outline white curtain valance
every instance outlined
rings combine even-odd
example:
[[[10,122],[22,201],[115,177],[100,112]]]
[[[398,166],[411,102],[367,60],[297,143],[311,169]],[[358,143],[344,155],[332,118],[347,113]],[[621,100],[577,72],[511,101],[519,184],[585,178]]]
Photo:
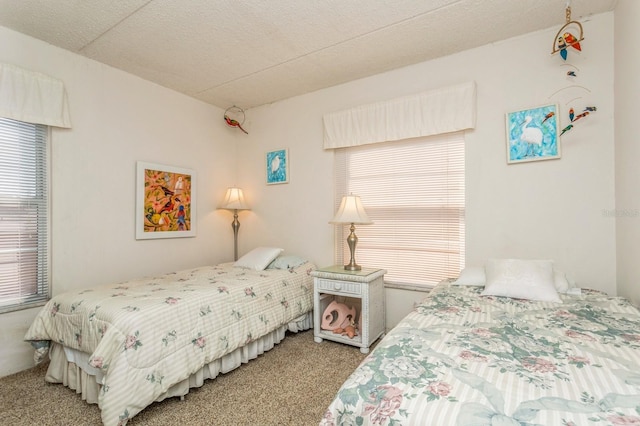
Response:
[[[474,81],[463,84],[371,104],[328,114],[323,117],[324,125],[324,149],[332,149],[439,134],[459,131],[475,127],[476,117],[476,86]]]
[[[63,82],[43,74],[23,69],[13,65],[0,63],[0,116],[25,122],[65,128],[70,128],[71,124],[66,93]]]

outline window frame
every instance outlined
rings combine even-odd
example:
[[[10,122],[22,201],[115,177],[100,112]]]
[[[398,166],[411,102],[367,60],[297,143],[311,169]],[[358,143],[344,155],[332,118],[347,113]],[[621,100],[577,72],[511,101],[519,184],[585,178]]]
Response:
[[[0,314],[38,307],[43,305],[51,298],[51,265],[50,261],[51,227],[50,167],[51,159],[50,143],[51,137],[51,127],[46,125],[24,122],[9,118],[0,117],[0,130],[17,134],[29,131],[28,135],[21,142],[28,141],[33,150],[34,166],[34,186],[30,188],[34,193],[34,197],[29,197],[24,194],[12,194],[9,189],[4,194],[0,192],[0,222],[2,218],[2,208],[7,209],[12,204],[21,208],[27,207],[36,210],[35,225],[36,238],[35,261],[25,263],[31,267],[32,278],[29,285],[21,285],[18,277],[14,283],[16,287],[14,294],[3,294],[8,292],[0,287]],[[20,294],[26,287],[31,287],[31,293]],[[8,248],[5,253],[14,250],[19,250],[15,257],[20,257],[21,250]],[[0,152],[10,148],[0,146]],[[26,149],[22,146],[18,152],[22,153]],[[13,262],[20,264],[20,260]],[[0,254],[3,249],[0,245]],[[20,139],[14,135],[14,139]]]
[[[374,223],[370,225],[356,225],[358,240],[355,255],[356,262],[362,266],[386,269],[385,287],[423,290],[431,288],[443,279],[457,276],[464,266],[466,245],[465,224],[466,197],[465,192],[465,144],[464,131],[445,134],[336,149],[334,175],[334,211],[336,212],[343,196],[352,193],[360,196],[366,212]],[[401,196],[396,196],[394,188],[379,184],[367,184],[367,174],[374,175],[372,171],[356,171],[354,176],[350,176],[348,156],[362,153],[363,157],[369,155],[381,157],[372,161],[371,170],[377,170],[383,155],[395,157],[384,152],[405,149],[409,153],[423,145],[425,152],[433,147],[436,153],[440,148],[427,145],[432,143],[446,145],[447,157],[439,167],[448,167],[449,162],[453,162],[451,171],[445,170],[447,177],[446,190],[455,200],[446,199],[440,203],[424,198],[417,200],[413,207],[406,204],[406,199],[411,199],[406,188],[400,187]],[[410,217],[418,218],[424,228],[433,216],[433,224],[440,223],[441,229],[437,229],[434,236],[430,229],[415,229],[416,235],[409,235],[413,230],[410,225],[397,232],[404,235],[395,240],[389,222],[383,219],[394,209],[401,214],[396,214],[396,222],[411,223]],[[413,247],[401,246],[417,235],[428,240],[445,236],[456,239],[458,246],[453,247],[450,254],[445,254],[445,248],[431,250],[433,254],[427,253],[429,244]],[[334,260],[336,264],[347,264],[351,255],[345,240],[350,232],[349,225],[336,225],[335,229]],[[381,200],[372,192],[385,192],[389,199],[402,198],[402,207],[386,206],[400,200]],[[427,259],[435,265],[441,263],[427,275],[420,270],[424,263],[417,259]],[[384,244],[385,238],[398,246],[390,250]],[[354,167],[369,168],[365,160],[360,159],[361,164]],[[380,230],[375,231],[376,219],[381,217]],[[451,188],[450,178],[459,188]],[[392,252],[393,256],[381,255],[385,251]],[[406,176],[414,173],[408,169]],[[447,224],[453,224],[450,231]],[[438,155],[431,160],[440,159]],[[380,210],[386,210],[381,216]],[[375,182],[375,175],[370,182]],[[440,263],[439,257],[445,259]],[[415,278],[407,277],[412,274]]]

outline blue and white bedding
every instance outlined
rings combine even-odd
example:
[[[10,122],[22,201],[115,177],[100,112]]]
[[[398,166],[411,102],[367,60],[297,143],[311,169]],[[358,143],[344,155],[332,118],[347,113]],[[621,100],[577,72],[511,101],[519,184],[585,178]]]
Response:
[[[321,421],[321,425],[562,425],[640,425],[640,312],[625,299],[583,289],[579,295],[561,294],[562,304],[482,295],[482,286],[457,286],[443,281],[396,327],[388,333],[343,385]]]

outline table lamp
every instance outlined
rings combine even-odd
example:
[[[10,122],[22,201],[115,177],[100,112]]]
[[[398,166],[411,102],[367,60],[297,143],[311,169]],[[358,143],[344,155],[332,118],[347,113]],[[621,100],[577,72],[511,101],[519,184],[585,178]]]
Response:
[[[355,250],[358,239],[355,233],[355,224],[372,224],[364,209],[359,196],[351,195],[343,197],[339,208],[333,219],[328,223],[337,224],[350,224],[350,233],[347,239],[347,241],[350,251],[350,263],[344,266],[344,270],[357,271],[361,270],[361,266],[356,264],[355,259]]]

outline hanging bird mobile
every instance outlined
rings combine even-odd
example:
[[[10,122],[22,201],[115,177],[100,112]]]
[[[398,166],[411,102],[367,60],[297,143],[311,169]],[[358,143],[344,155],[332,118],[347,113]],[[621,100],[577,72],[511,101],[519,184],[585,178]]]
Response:
[[[246,134],[249,134],[242,126],[244,123],[245,115],[244,110],[235,106],[233,106],[226,109],[224,115],[224,119],[228,126],[237,128]]]
[[[566,8],[565,13],[566,22],[557,33],[554,39],[553,46],[551,54],[559,53],[563,60],[567,61],[568,51],[569,47],[581,52],[581,47],[580,42],[584,40],[582,26],[580,22],[571,20],[571,8],[568,4]],[[576,37],[573,33],[568,30],[573,29],[578,31],[578,36]]]
[[[571,0],[567,0],[565,11],[565,24],[559,29],[554,38],[551,55],[558,53],[565,62],[568,56],[568,52],[571,48],[578,52],[582,51],[581,43],[584,39],[583,27],[580,22],[571,20]],[[596,106],[588,106],[580,113],[576,114],[576,111],[571,107],[568,111],[569,124],[562,129],[559,136],[563,135],[574,128],[574,123],[578,120],[587,116],[591,112],[596,110]],[[577,74],[578,68],[570,64],[563,64],[576,69],[565,72],[569,78],[576,78]],[[583,87],[574,85],[569,87]],[[582,88],[588,91],[588,89]]]

